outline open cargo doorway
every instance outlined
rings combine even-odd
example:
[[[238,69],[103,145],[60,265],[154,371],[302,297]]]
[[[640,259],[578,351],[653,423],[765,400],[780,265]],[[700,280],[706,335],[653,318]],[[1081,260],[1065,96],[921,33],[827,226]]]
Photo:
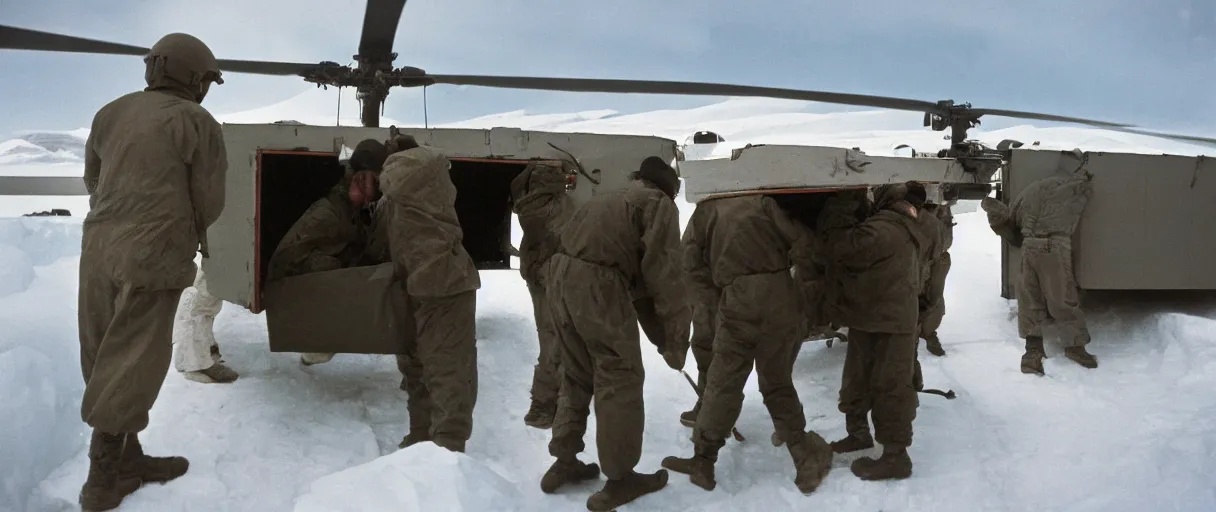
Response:
[[[335,152],[260,150],[257,155],[257,184],[254,227],[255,285],[252,312],[259,313],[264,307],[262,298],[270,258],[281,240],[312,203],[328,194],[329,190],[342,179],[346,171]],[[511,269],[511,253],[512,203],[509,184],[527,167],[528,160],[451,158],[450,176],[457,190],[455,207],[463,232],[463,245],[479,269]]]

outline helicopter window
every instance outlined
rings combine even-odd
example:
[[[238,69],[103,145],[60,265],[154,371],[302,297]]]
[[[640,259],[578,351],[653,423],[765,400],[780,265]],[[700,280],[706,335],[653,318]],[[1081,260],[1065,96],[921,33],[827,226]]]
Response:
[[[457,190],[455,207],[464,234],[463,245],[479,269],[509,269],[511,257],[509,251],[511,236],[512,205],[510,195],[510,184],[526,167],[527,161],[451,158],[450,176]]]
[[[693,136],[693,144],[712,144],[726,141],[719,135],[710,131],[698,131]]]

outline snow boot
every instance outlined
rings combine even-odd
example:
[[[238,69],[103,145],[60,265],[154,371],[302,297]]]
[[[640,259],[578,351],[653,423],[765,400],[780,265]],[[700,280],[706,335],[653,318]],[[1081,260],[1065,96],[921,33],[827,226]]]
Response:
[[[98,512],[112,510],[120,506],[125,497],[133,493],[141,487],[143,483],[137,474],[123,471],[124,450],[129,448],[125,435],[103,433],[95,430],[92,436],[88,454],[90,462],[87,478],[79,494],[78,502],[83,512]]]
[[[869,457],[865,457],[855,460],[851,466],[851,471],[859,478],[863,480],[874,480],[903,479],[911,476],[913,467],[912,462],[905,448],[892,445],[884,445],[882,457],[876,460]]]
[[[325,363],[331,360],[336,355],[332,353],[303,353],[300,358],[303,365],[308,366]]]
[[[1094,369],[1098,367],[1097,359],[1090,353],[1089,354],[1084,346],[1077,346],[1075,347],[1069,347],[1065,349],[1065,356],[1069,359],[1086,368],[1090,369]]]
[[[403,449],[418,443],[423,442],[431,441],[431,437],[429,433],[429,428],[425,429],[419,429],[411,428],[410,432],[405,436],[398,446]]]
[[[187,459],[179,456],[157,457],[146,455],[136,433],[127,434],[127,444],[122,456],[122,475],[133,475],[139,478],[144,483],[165,483],[183,475],[188,471],[189,463]]]
[[[803,494],[810,494],[814,492],[829,472],[834,450],[820,435],[812,431],[807,433],[802,441],[787,446],[793,460],[796,470],[795,484]]]
[[[1021,369],[1022,373],[1044,375],[1042,359],[1046,357],[1042,338],[1037,336],[1028,336],[1026,339],[1026,350],[1021,360]]]
[[[699,399],[691,410],[681,413],[680,418],[680,423],[689,428],[695,428],[697,416],[699,413],[701,406],[701,402]]]
[[[547,494],[552,494],[565,485],[598,478],[600,474],[600,467],[594,463],[583,463],[575,457],[569,460],[557,459],[541,478],[541,491]]]
[[[862,413],[858,414],[854,413],[846,414],[846,430],[849,434],[845,438],[832,442],[831,447],[833,452],[842,454],[872,448],[874,444],[873,438],[870,432],[868,414]]]
[[[555,416],[557,407],[556,402],[540,402],[533,399],[530,408],[524,417],[524,421],[527,426],[539,429],[548,429],[552,426]]]
[[[923,390],[924,386],[922,368],[919,360],[915,360],[914,365],[913,384],[914,389],[919,392]]]
[[[608,512],[633,501],[644,495],[656,492],[666,486],[668,479],[668,472],[664,469],[651,474],[643,474],[635,472],[621,479],[609,479],[603,488],[589,497],[586,503],[588,510],[595,512]]]
[[[933,355],[940,357],[946,355],[940,341],[936,335],[931,335],[925,339],[927,351]]]
[[[239,374],[222,363],[217,363],[206,369],[197,371],[187,372],[183,374],[185,378],[192,381],[206,384],[215,383],[231,383],[238,379]]]
[[[712,491],[716,487],[716,483],[714,467],[716,462],[718,449],[709,448],[697,443],[694,448],[694,455],[690,458],[682,458],[671,456],[664,458],[661,463],[662,467],[675,472],[688,475],[690,482],[708,491]]]

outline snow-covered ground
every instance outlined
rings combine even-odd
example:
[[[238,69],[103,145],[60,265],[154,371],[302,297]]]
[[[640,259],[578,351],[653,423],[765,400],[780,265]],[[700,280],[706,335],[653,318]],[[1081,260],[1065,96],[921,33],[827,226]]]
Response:
[[[947,284],[948,313],[940,332],[948,356],[939,359],[922,352],[926,386],[956,391],[956,401],[922,394],[913,447],[914,477],[885,484],[859,481],[846,469],[851,457],[838,456],[835,467],[816,494],[805,498],[794,488],[788,453],[767,442],[773,427],[752,379],[737,427],[748,441],[728,443],[718,463],[718,489],[707,493],[674,474],[668,488],[621,509],[667,511],[886,510],[1031,511],[1216,511],[1216,394],[1216,304],[1091,307],[1091,327],[1101,368],[1088,371],[1070,362],[1049,342],[1046,378],[1020,374],[1014,304],[999,297],[999,244],[980,213],[958,214],[952,271]],[[582,510],[594,483],[552,497],[539,492],[539,478],[552,460],[546,451],[549,433],[523,426],[537,345],[526,288],[516,271],[484,271],[478,306],[480,388],[473,436],[463,456],[425,445],[396,450],[407,424],[404,394],[391,356],[340,355],[329,363],[304,369],[295,354],[268,353],[264,318],[226,304],[215,325],[226,361],[243,376],[232,385],[200,385],[171,370],[142,442],[150,453],[186,455],[192,461],[189,474],[165,486],[150,486],[127,498],[121,511],[403,511]],[[87,429],[79,420],[80,381],[75,313],[80,224],[87,202],[69,218],[0,219],[0,510],[72,511],[87,468]],[[654,133],[677,139],[707,128],[735,141],[871,146],[875,150],[936,139],[941,133],[900,128],[920,126],[896,113],[821,114],[800,112],[797,105],[744,100],[698,109],[619,116],[604,112],[538,117],[517,113],[468,122],[475,126],[511,125],[546,130]],[[645,447],[639,471],[655,471],[664,456],[691,453],[690,433],[676,418],[696,400],[692,390],[653,350],[643,350],[647,367]],[[836,400],[845,345],[805,344],[793,372],[811,427],[831,440],[845,433]],[[986,140],[1012,137],[1053,146],[1186,153],[1201,151],[1147,138],[1093,130],[1021,128],[1020,134],[981,134]],[[0,218],[59,206],[63,198],[30,198],[17,209],[3,198]],[[0,174],[49,174],[47,167],[0,168]],[[260,122],[311,117],[268,112]],[[592,421],[585,460],[597,460]],[[693,207],[680,201],[683,222]]]

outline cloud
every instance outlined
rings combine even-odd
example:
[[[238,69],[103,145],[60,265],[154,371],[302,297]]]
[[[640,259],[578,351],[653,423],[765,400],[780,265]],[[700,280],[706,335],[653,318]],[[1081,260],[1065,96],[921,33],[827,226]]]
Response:
[[[688,0],[592,2],[561,0],[412,0],[407,3],[395,43],[398,66],[413,65],[435,73],[496,74],[717,81],[972,102],[978,106],[1031,110],[1132,122],[1156,128],[1212,128],[1216,100],[1209,91],[1216,74],[1210,48],[1195,41],[1216,39],[1216,18],[1205,0],[1094,0],[1052,1],[855,0],[850,2],[809,2],[805,0],[696,1]],[[50,0],[6,7],[6,23],[148,46],[167,31],[185,31],[201,37],[221,57],[309,62],[328,60],[347,63],[356,51],[365,3],[358,0],[270,0],[258,1],[115,0],[82,4],[73,0]],[[71,128],[83,126],[102,103],[142,85],[142,64],[135,58],[2,52],[0,61],[8,79],[0,85],[0,93],[17,111],[0,120],[0,134],[30,127]],[[439,86],[427,90],[432,123],[525,108],[534,111],[613,109],[622,111],[707,104],[714,99],[535,92]],[[297,79],[232,75],[205,104],[215,112],[234,112],[283,101],[312,86]],[[419,91],[393,90],[385,114],[404,121],[422,120]]]

